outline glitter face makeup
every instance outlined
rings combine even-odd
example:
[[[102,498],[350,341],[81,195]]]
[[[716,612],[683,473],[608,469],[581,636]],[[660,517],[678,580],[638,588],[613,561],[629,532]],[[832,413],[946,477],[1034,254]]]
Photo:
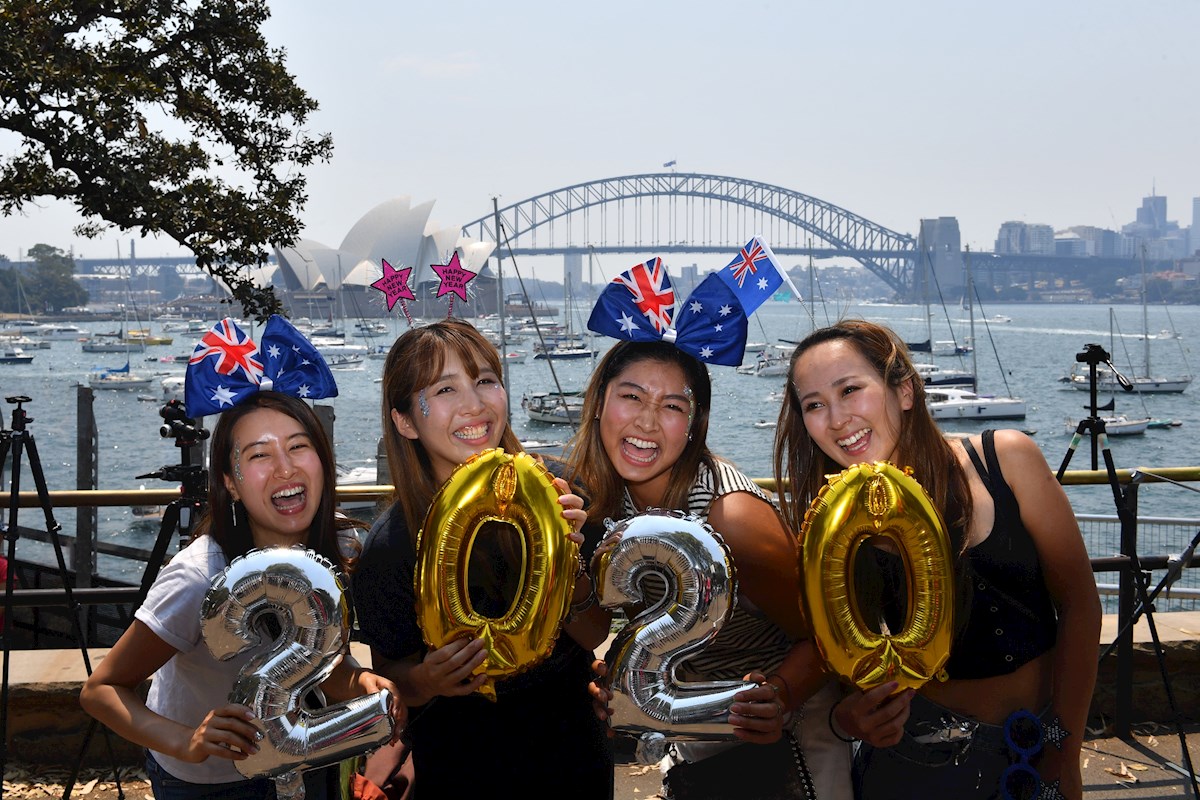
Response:
[[[430,414],[430,407],[425,394],[425,390],[423,387],[418,393],[417,401],[423,417],[428,417]]]
[[[692,432],[692,425],[694,418],[696,409],[696,405],[693,391],[690,386],[684,386],[684,393],[688,400],[689,404],[689,411],[687,427],[689,441],[691,440]]]
[[[235,478],[239,483],[244,482],[244,476],[242,472],[240,458],[241,458],[242,450],[240,446],[235,444],[233,455],[233,470]]]

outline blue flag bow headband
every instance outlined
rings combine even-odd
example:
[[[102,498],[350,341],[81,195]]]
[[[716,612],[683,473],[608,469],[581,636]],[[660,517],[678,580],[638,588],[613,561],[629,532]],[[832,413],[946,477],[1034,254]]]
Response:
[[[677,307],[674,290],[662,260],[656,257],[621,274],[606,286],[599,297],[588,322],[588,328],[594,332],[629,341],[667,341],[704,363],[736,366],[742,363],[747,337],[747,314],[735,291],[716,272],[707,276],[682,305]]]
[[[320,353],[290,322],[278,315],[271,315],[263,329],[260,348],[228,317],[216,323],[197,344],[189,360],[185,381],[185,406],[189,417],[207,416],[236,405],[260,389],[277,391],[304,399],[319,399],[338,396],[336,381]]]

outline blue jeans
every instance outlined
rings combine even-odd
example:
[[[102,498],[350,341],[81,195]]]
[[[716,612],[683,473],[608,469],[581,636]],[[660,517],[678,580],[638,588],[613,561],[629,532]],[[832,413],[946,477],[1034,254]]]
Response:
[[[195,783],[181,780],[168,773],[147,750],[146,757],[146,770],[155,800],[274,800],[276,796],[274,781],[268,778],[256,778],[226,783],[212,784]],[[306,800],[328,800],[331,795],[329,790],[331,769],[335,777],[338,770],[336,764],[332,767],[304,772]]]
[[[880,749],[861,742],[856,752],[853,767],[855,795],[862,800],[899,800],[918,796],[978,800],[994,800],[1005,797],[1005,773],[1019,759],[1006,741],[1004,727],[980,722],[951,712],[917,694],[913,699],[903,739],[895,746]],[[1022,792],[1008,791],[1007,796],[1022,797]],[[1036,770],[1036,756],[1029,769]]]

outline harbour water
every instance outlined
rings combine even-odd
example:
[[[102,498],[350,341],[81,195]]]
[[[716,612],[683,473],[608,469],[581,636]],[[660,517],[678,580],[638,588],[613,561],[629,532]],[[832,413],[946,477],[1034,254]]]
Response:
[[[990,306],[977,314],[975,329],[979,392],[1022,396],[1029,405],[1025,421],[990,423],[991,427],[1017,427],[1030,432],[1054,469],[1064,460],[1070,439],[1066,422],[1086,416],[1087,394],[1062,383],[1086,343],[1098,343],[1111,352],[1115,366],[1127,375],[1145,372],[1141,305],[1115,306],[1116,336],[1111,341],[1108,305],[1023,304]],[[196,334],[177,334],[173,344],[130,354],[131,370],[156,376],[151,389],[141,391],[97,391],[94,407],[99,427],[100,488],[113,490],[166,485],[135,477],[179,461],[179,450],[159,435],[161,403],[138,401],[138,394],[159,394],[161,377],[182,376],[186,357],[171,365],[156,359],[189,354]],[[28,395],[32,431],[50,489],[75,488],[76,383],[85,383],[94,367],[123,367],[126,355],[83,353],[79,342],[55,341],[50,349],[36,351],[32,364],[0,364],[0,395]],[[770,477],[774,429],[764,424],[775,420],[785,379],[738,374],[731,368],[713,367],[714,407],[709,437],[712,448],[755,477]],[[1178,420],[1179,427],[1150,430],[1139,436],[1110,437],[1117,468],[1191,466],[1200,464],[1199,382],[1181,395],[1118,395],[1115,410],[1129,415]],[[355,368],[335,371],[341,395],[323,402],[335,408],[335,446],[341,466],[373,467],[379,433],[379,382],[383,360],[366,359]],[[1200,364],[1189,348],[1200,339],[1200,306],[1150,307],[1151,371],[1157,375],[1191,374]],[[533,341],[512,342],[507,349],[526,353],[508,360],[513,427],[522,439],[566,441],[570,428],[529,422],[519,403],[523,394],[556,388],[548,362],[532,359]],[[851,305],[839,311],[816,308],[816,325],[824,325],[839,315],[863,317],[889,324],[909,342],[928,338],[923,305]],[[768,302],[750,323],[750,339],[771,345],[802,338],[812,327],[807,305]],[[1142,487],[1140,514],[1200,519],[1200,495],[1177,486],[1157,485]],[[101,508],[100,533],[105,540],[149,548],[158,532],[158,521],[134,520],[128,508]],[[935,311],[932,339],[963,341],[970,335],[966,311],[952,307],[948,316]],[[1112,495],[1106,487],[1070,488],[1077,513],[1112,514]],[[553,362],[559,382],[564,390],[582,389],[593,366],[587,360]],[[1071,469],[1090,469],[1090,445],[1085,441],[1071,459]],[[971,357],[932,356],[940,366],[972,368]],[[981,431],[986,423],[958,422],[945,424],[946,431]],[[1088,542],[1094,556],[1115,553],[1115,542]],[[55,515],[68,531],[73,530],[73,511],[61,508]],[[40,527],[40,514],[34,509],[23,511],[22,524]],[[1177,552],[1188,543],[1183,542],[1144,552]],[[33,489],[26,458],[21,488]],[[1178,332],[1180,339],[1158,338],[1165,328]],[[407,327],[402,318],[391,322],[395,335]],[[612,341],[598,337],[594,343],[602,352]],[[5,428],[11,424],[11,405],[4,405]],[[112,323],[94,323],[84,326],[107,331]],[[358,342],[377,345],[391,340],[381,337]],[[346,321],[347,341],[352,341],[353,323]],[[981,316],[1007,320],[982,322]],[[574,313],[586,319],[587,308]]]

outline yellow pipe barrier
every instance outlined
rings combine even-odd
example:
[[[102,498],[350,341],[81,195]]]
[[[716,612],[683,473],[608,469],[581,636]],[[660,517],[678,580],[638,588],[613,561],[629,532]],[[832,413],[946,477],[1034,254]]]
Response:
[[[86,490],[55,490],[47,492],[53,508],[165,505],[180,497],[180,487],[152,489]],[[1200,482],[1200,467],[1168,467],[1162,468],[1139,467],[1132,469],[1120,469],[1116,471],[1119,482],[1123,485],[1129,483],[1131,472],[1140,471],[1144,483],[1162,482],[1156,476],[1179,482]],[[395,487],[389,485],[338,486],[336,493],[340,500],[385,500],[391,497]],[[1107,473],[1103,470],[1072,470],[1064,473],[1062,485],[1102,485],[1107,483]],[[19,508],[37,508],[40,504],[36,492],[21,491],[19,495]],[[776,492],[776,480],[769,478],[755,478],[755,484],[771,492]]]

